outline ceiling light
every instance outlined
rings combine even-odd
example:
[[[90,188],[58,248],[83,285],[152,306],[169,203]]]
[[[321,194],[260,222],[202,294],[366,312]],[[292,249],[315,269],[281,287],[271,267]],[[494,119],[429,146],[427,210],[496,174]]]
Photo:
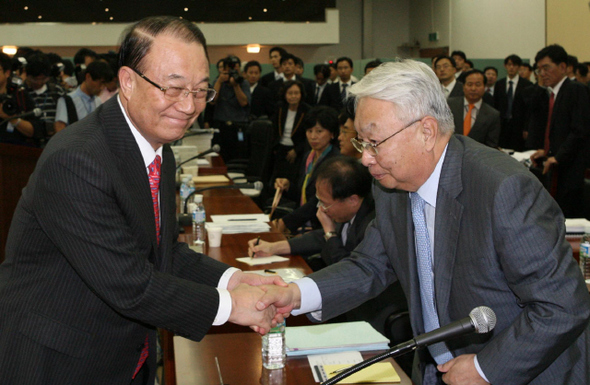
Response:
[[[3,46],[2,48],[2,52],[7,55],[12,55],[16,54],[17,50],[17,47],[15,46]]]
[[[258,44],[251,44],[247,45],[247,52],[250,53],[259,53],[260,51],[260,45]]]

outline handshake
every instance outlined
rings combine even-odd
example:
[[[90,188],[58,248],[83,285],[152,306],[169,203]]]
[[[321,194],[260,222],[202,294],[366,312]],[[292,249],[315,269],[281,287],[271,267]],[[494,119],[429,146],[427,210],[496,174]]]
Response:
[[[228,284],[228,289],[231,295],[232,305],[229,321],[239,325],[248,326],[263,336],[272,328],[289,316],[292,310],[300,307],[300,299],[301,295],[298,286],[294,284],[287,284],[278,276],[269,277],[256,274],[250,274],[239,271],[233,274]]]

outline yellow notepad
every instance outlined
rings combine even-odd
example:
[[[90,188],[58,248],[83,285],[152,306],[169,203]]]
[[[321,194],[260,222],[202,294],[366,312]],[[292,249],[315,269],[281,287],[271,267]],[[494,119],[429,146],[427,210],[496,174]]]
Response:
[[[196,183],[214,183],[229,182],[229,179],[224,175],[204,175],[202,176],[194,176],[193,178],[193,182]]]
[[[380,362],[372,365],[338,382],[344,384],[363,383],[396,383],[401,381],[399,376],[393,367],[390,362]],[[335,371],[344,368],[350,367],[352,365],[340,364],[335,365],[324,365],[323,368],[328,378],[332,378],[338,374],[329,374]]]

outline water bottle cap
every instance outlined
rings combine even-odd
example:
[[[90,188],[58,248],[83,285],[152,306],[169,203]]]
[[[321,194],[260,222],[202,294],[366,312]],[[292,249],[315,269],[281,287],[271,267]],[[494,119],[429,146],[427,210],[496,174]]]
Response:
[[[202,203],[203,197],[203,195],[201,194],[195,194],[194,197],[194,202],[197,203]]]

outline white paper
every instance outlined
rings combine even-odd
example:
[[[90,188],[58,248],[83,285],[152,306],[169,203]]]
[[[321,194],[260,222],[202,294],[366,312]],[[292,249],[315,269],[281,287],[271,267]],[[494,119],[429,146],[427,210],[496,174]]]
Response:
[[[363,360],[361,353],[358,351],[348,351],[346,352],[334,353],[328,354],[308,355],[308,361],[314,377],[314,380],[317,382],[325,381],[325,379],[319,379],[315,366],[331,365],[344,364],[353,365],[362,362]]]
[[[289,258],[277,256],[269,256],[271,257],[267,257],[249,258],[251,257],[236,258],[237,261],[245,263],[251,266],[261,265],[268,264],[276,262],[280,262],[289,260]]]
[[[269,217],[265,214],[234,214],[230,215],[211,215],[211,218],[214,223],[244,223],[261,222],[265,223],[269,222]]]
[[[254,273],[267,276],[279,275],[287,284],[293,281],[301,278],[305,276],[302,270],[295,268],[279,268],[277,269],[270,269],[275,273],[268,272],[264,270],[247,271],[247,273]]]

